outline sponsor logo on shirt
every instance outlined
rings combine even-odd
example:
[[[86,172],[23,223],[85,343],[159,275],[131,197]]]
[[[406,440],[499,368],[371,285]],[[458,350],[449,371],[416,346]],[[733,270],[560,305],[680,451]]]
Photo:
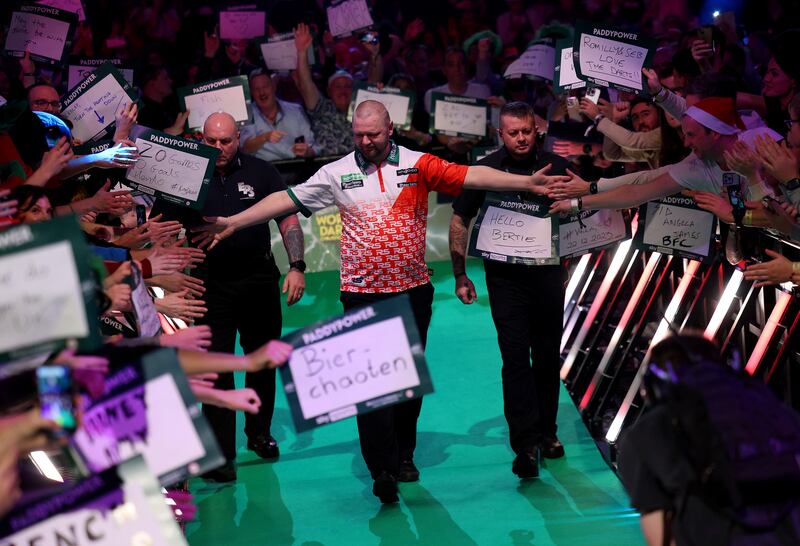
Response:
[[[254,199],[255,195],[254,188],[246,183],[240,182],[238,184],[238,191],[244,195],[239,198],[243,199]]]
[[[417,186],[417,182],[401,182],[397,184],[397,188],[412,187]]]
[[[415,167],[414,168],[410,168],[400,169],[396,171],[396,175],[401,176],[413,174],[417,174],[419,173],[419,169]]]
[[[360,188],[364,186],[364,175],[359,173],[352,173],[348,174],[345,174],[340,177],[342,190],[346,190],[351,189]]]
[[[357,276],[359,277],[354,277],[350,280],[351,284],[361,286],[365,285],[365,280],[363,276]]]

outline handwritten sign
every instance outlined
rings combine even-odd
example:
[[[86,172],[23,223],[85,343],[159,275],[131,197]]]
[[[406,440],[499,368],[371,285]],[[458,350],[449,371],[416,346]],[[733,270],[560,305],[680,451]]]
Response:
[[[260,43],[260,49],[266,65],[270,70],[277,71],[288,71],[297,69],[297,51],[292,33],[274,34],[267,40]],[[314,64],[314,56],[313,52],[314,48],[310,47],[307,52],[309,65]]]
[[[424,358],[424,353],[407,294],[348,312],[343,315],[294,332],[283,339],[295,347],[289,363],[280,370],[295,427],[300,431],[422,396],[433,391]]]
[[[631,230],[621,211],[613,210],[601,210],[593,211],[587,210],[571,216],[561,219],[559,227],[559,255],[563,258],[571,258],[606,248],[631,237]]]
[[[38,0],[34,3],[38,4],[58,8],[65,11],[74,13],[78,16],[78,20],[82,22],[86,21],[86,16],[85,9],[81,0]]]
[[[50,348],[55,351],[65,340],[73,338],[84,340],[83,346],[90,349],[99,343],[96,320],[97,314],[94,303],[94,284],[89,268],[89,253],[81,231],[74,217],[61,217],[44,223],[17,226],[0,232],[0,362],[18,358]]]
[[[638,229],[633,245],[643,250],[654,251],[707,262],[712,258],[713,243],[716,230],[716,218],[714,214],[700,209],[690,197],[684,197],[679,194],[643,204],[639,211],[639,220],[640,226],[644,225],[644,229]]]
[[[221,11],[219,27],[221,39],[242,39],[247,40],[260,37],[266,35],[266,17],[264,11]]]
[[[166,485],[185,479],[221,464],[223,460],[214,440],[213,433],[199,408],[174,352],[168,349],[157,349],[145,355],[142,359],[116,368],[105,380],[105,392],[96,400],[87,399],[81,425],[71,440],[91,471],[99,472],[141,454],[152,472]]]
[[[141,126],[135,125],[131,130],[130,138],[134,141],[139,152],[139,160],[127,169],[126,178],[133,188],[181,206],[199,209],[203,206],[219,150],[196,141],[181,138]]]
[[[335,37],[348,35],[358,30],[365,29],[373,25],[373,20],[368,7],[366,0],[342,0],[344,1],[334,3],[326,9],[327,13],[328,23],[331,34]]]
[[[217,112],[229,113],[240,126],[247,124],[252,122],[249,107],[251,99],[247,76],[235,76],[191,86],[179,88],[177,92],[180,102],[180,106],[183,111],[189,110],[190,112],[187,122],[190,131],[201,130],[208,116]]]
[[[348,113],[348,120],[351,121],[356,107],[366,100],[374,100],[384,105],[388,111],[395,128],[410,129],[411,125],[416,93],[403,91],[393,87],[386,87],[382,89],[364,82],[359,81],[354,84],[353,94]]]
[[[539,198],[523,201],[514,193],[487,193],[486,197],[472,230],[468,250],[469,255],[495,261],[515,264],[536,265],[559,264],[559,259],[557,251],[558,233],[555,217],[547,217],[549,206],[548,200]]]
[[[504,78],[515,78],[526,77],[534,79],[543,79],[548,81],[552,81],[554,76],[555,56],[555,49],[548,40],[548,42],[535,43],[526,49],[522,55],[508,66],[504,74]]]
[[[82,81],[68,92],[62,100],[62,116],[73,123],[72,132],[73,137],[85,142],[104,136],[108,128],[114,123],[117,111],[134,100],[132,88],[119,71],[110,63],[105,63],[92,72]]]
[[[69,11],[48,6],[40,5],[24,5],[12,12],[5,44],[5,54],[17,57],[23,57],[27,48],[30,52],[31,60],[52,65],[64,65],[72,44],[72,39],[77,23],[77,15]]]
[[[486,137],[489,110],[487,101],[483,99],[433,92],[431,96],[431,114],[430,128],[433,133],[469,138]]]
[[[123,77],[129,84],[133,85],[134,72],[132,68],[125,67],[123,63],[120,59],[80,59],[77,64],[70,64],[68,68],[68,88],[72,89],[85,79],[100,66],[108,62],[115,66],[119,70]]]
[[[586,87],[586,82],[580,79],[577,75],[575,68],[573,52],[573,44],[571,40],[558,40],[556,47],[556,59],[553,84],[556,91],[561,92],[573,89]]]
[[[654,48],[651,41],[634,32],[623,31],[579,20],[576,26],[573,54],[578,76],[582,79],[593,83],[598,86],[611,87],[630,92],[642,92],[644,88],[642,68],[651,64]]]
[[[0,523],[0,545],[7,546],[29,544],[91,544],[95,546],[118,546],[123,544],[157,546],[186,546],[186,541],[169,507],[165,502],[159,485],[147,468],[140,456],[108,470],[73,482],[66,483],[43,496],[32,496],[33,500],[16,505]]]
[[[130,278],[132,291],[131,296],[131,300],[138,332],[140,337],[154,337],[162,333],[161,324],[155,306],[146,286],[142,274],[141,269],[137,266],[135,261],[131,261],[132,273]]]

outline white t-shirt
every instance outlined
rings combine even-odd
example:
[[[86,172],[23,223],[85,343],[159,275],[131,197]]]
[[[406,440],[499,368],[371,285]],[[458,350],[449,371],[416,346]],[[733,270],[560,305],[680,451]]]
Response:
[[[427,113],[431,113],[431,98],[433,92],[438,92],[446,94],[452,94],[475,98],[486,99],[491,96],[490,88],[484,84],[475,83],[469,82],[466,90],[463,94],[455,93],[450,89],[448,84],[446,84],[429,89],[426,93],[424,99],[425,108]]]

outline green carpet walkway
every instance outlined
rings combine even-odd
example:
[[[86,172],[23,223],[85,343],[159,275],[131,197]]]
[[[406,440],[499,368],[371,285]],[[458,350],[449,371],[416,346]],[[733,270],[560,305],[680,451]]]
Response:
[[[453,296],[453,283],[448,264],[434,263],[436,296],[426,355],[436,392],[424,400],[415,459],[422,473],[420,483],[400,485],[401,503],[382,507],[371,493],[371,480],[360,456],[354,418],[298,435],[293,431],[284,395],[279,391],[272,431],[283,451],[279,462],[267,463],[246,450],[241,419],[239,429],[238,482],[228,486],[213,485],[198,479],[190,483],[198,504],[197,520],[186,527],[191,546],[278,545],[318,546],[495,545],[521,546],[572,545],[642,545],[637,514],[630,509],[620,482],[603,461],[566,392],[562,390],[559,418],[559,435],[566,447],[566,458],[545,462],[540,479],[521,482],[510,471],[513,455],[507,443],[507,428],[503,417],[499,354],[481,267],[472,261],[469,272],[478,289],[479,301],[466,307]],[[301,303],[285,312],[284,325],[287,331],[338,313],[338,273],[307,274],[307,294]]]

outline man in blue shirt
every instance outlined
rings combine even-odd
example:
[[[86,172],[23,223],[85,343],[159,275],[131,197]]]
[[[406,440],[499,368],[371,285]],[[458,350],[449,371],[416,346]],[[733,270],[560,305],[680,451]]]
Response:
[[[252,100],[253,124],[242,127],[240,133],[241,151],[267,161],[273,161],[298,157],[313,157],[316,153],[314,147],[314,136],[301,105],[277,100],[275,85],[271,78],[266,72],[254,71],[249,77]]]

